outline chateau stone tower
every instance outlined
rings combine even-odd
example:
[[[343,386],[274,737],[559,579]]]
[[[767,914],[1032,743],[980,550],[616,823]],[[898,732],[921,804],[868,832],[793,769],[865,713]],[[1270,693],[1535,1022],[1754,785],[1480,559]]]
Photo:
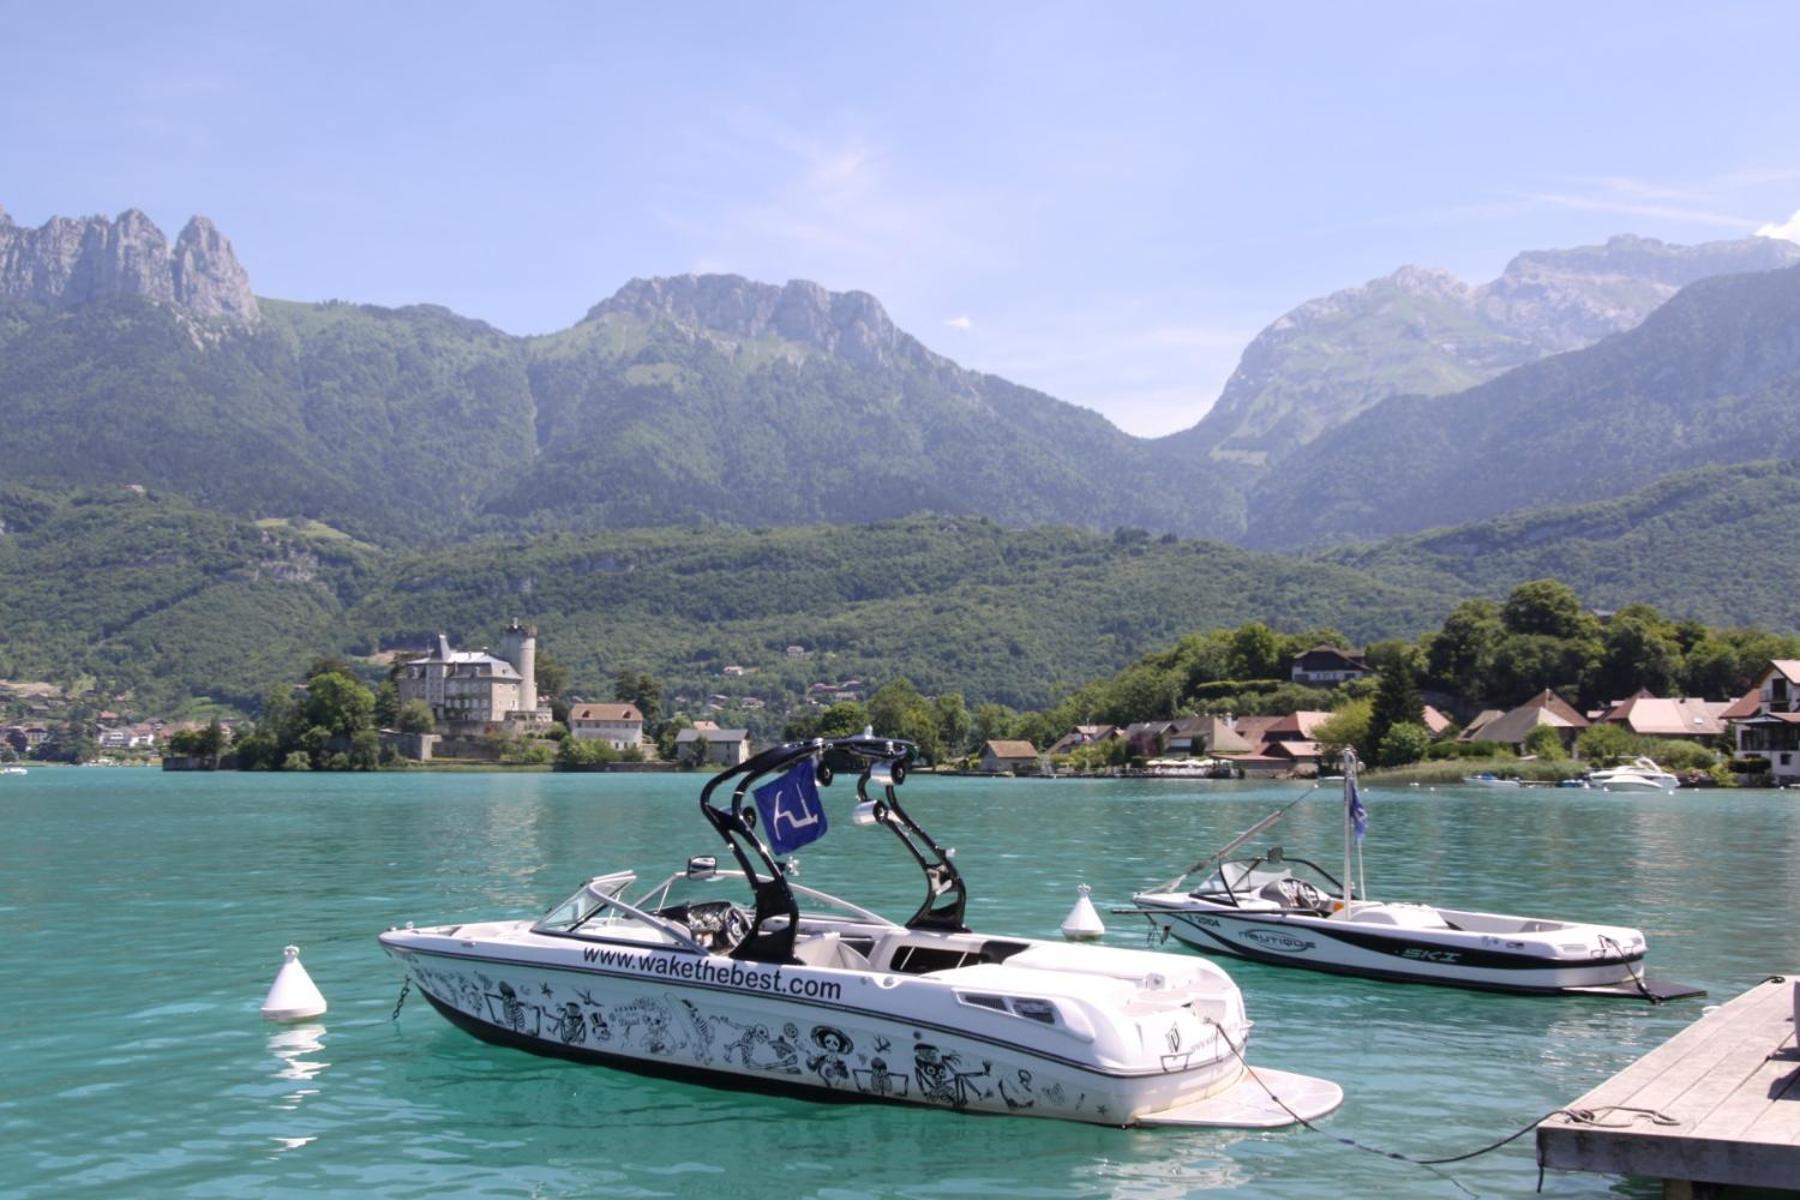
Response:
[[[535,675],[535,655],[537,630],[535,626],[524,626],[515,618],[502,635],[499,655],[514,666],[521,678],[519,708],[523,712],[534,712],[538,707],[538,694]]]

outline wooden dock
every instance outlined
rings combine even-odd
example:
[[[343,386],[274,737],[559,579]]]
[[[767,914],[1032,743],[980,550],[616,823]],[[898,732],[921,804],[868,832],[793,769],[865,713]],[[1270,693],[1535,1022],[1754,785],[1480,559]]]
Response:
[[[1796,983],[1777,976],[1712,1011],[1569,1106],[1575,1117],[1555,1115],[1537,1128],[1538,1158],[1543,1167],[1662,1179],[1666,1198],[1712,1195],[1719,1185],[1782,1189],[1800,1194],[1800,1058],[1795,1035]]]

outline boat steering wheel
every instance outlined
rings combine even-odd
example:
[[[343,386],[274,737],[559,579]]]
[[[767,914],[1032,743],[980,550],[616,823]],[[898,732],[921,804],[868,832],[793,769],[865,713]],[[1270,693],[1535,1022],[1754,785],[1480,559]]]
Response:
[[[1280,884],[1282,894],[1289,907],[1317,910],[1324,910],[1329,904],[1323,892],[1310,881],[1297,879],[1285,879]]]
[[[741,943],[751,932],[751,921],[740,908],[734,904],[724,913],[719,933],[715,939],[715,947],[722,951],[729,951]]]

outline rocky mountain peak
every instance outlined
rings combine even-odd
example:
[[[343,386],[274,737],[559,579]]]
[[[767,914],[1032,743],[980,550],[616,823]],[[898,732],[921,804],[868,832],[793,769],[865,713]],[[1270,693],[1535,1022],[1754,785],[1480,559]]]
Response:
[[[589,311],[587,321],[618,313],[654,321],[667,321],[695,331],[742,339],[776,337],[866,366],[879,366],[923,351],[921,347],[894,325],[877,299],[864,292],[833,293],[815,283],[798,279],[779,287],[731,275],[684,275],[633,280]]]
[[[0,298],[29,300],[53,308],[69,308],[110,296],[134,296],[174,307],[206,319],[253,323],[260,316],[247,276],[226,238],[204,217],[194,217],[183,230],[172,250],[162,230],[142,211],[130,208],[113,221],[101,216],[74,219],[55,216],[36,229],[20,228],[0,209]]]

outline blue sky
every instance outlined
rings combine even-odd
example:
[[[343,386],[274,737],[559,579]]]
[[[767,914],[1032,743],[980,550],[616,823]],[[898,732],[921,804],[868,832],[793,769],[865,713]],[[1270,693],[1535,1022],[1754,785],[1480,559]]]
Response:
[[[1800,143],[1789,6],[1494,4],[1285,5],[835,4],[638,5],[538,4],[49,5],[5,2],[0,15],[10,46],[0,84],[0,202],[20,224],[139,206],[172,233],[195,211],[210,215],[233,240],[262,296],[440,303],[518,334],[565,327],[631,276],[717,270],[872,291],[902,325],[950,357],[1099,410],[1135,434],[1169,433],[1199,419],[1257,329],[1298,302],[1418,262],[1490,279],[1516,250],[1590,243],[1622,231],[1688,242],[1749,235],[1800,210]]]

